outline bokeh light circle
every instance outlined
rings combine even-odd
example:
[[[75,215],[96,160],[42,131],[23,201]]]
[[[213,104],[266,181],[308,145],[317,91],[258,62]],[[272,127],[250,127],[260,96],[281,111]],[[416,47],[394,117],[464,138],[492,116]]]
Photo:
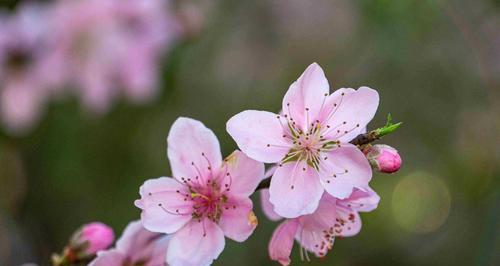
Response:
[[[408,231],[416,233],[428,233],[439,229],[446,220],[448,218],[451,204],[451,196],[447,185],[438,177],[426,172],[421,171],[414,172],[400,180],[394,189],[392,197],[392,210],[394,218],[401,227]]]

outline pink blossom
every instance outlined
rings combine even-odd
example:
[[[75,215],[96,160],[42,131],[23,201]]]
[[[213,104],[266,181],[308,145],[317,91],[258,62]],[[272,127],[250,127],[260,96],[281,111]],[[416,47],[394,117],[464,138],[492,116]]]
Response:
[[[307,251],[313,253],[318,257],[324,257],[330,249],[332,249],[335,237],[347,237],[356,235],[361,230],[361,220],[358,212],[368,212],[374,210],[377,206],[380,198],[374,191],[368,188],[366,192],[361,190],[356,189],[348,198],[342,200],[336,199],[327,193],[323,194],[317,210],[312,214],[306,215],[291,219],[287,219],[276,228],[270,241],[268,249],[271,259],[279,262],[283,265],[289,265],[291,252],[295,238],[301,247],[301,257],[309,260]]]
[[[169,6],[169,1],[154,0],[148,1],[124,0],[100,0],[70,1],[60,0],[56,5],[52,14],[53,27],[50,38],[54,40],[55,45],[48,61],[59,68],[61,81],[70,84],[78,95],[82,98],[83,104],[90,110],[97,113],[108,111],[114,99],[124,95],[136,104],[151,100],[155,96],[157,85],[157,60],[165,50],[170,47],[178,32],[178,26]]]
[[[377,91],[364,86],[357,90],[351,89],[340,89],[329,95],[329,84],[319,64],[313,63],[305,71],[290,87],[283,100],[282,115],[264,111],[247,110],[232,117],[227,124],[227,131],[235,140],[241,150],[251,158],[266,163],[278,163],[278,167],[272,178],[270,186],[270,201],[274,207],[274,211],[284,217],[291,218],[313,213],[317,208],[324,190],[334,197],[343,199],[349,196],[354,188],[366,190],[372,174],[370,166],[363,153],[356,146],[347,143],[360,133],[373,117],[378,106],[379,99]]]
[[[107,248],[111,245],[114,240],[114,234],[112,229],[108,226],[102,223],[98,222],[94,222],[89,224],[84,225],[79,234],[77,242],[86,243],[85,252],[87,254],[95,254],[99,251],[103,250]]]
[[[93,266],[127,266],[131,265],[154,266],[164,265],[165,261],[169,237],[163,234],[155,233],[150,232],[144,229],[140,221],[133,221],[127,226],[122,235],[118,240],[115,248],[105,251],[98,252],[97,257],[88,265]]]
[[[47,45],[47,41],[44,37],[46,24],[46,10],[39,5],[22,5],[14,15],[0,15],[0,122],[4,125],[8,132],[17,135],[26,133],[37,121],[43,112],[43,106],[48,95],[47,88],[50,84],[50,78],[42,73],[43,67],[44,49]]]
[[[260,197],[262,210],[266,217],[273,221],[277,221],[282,219],[282,217],[274,211],[274,206],[270,203],[269,198],[270,197],[269,193],[269,189],[262,189],[258,192],[260,192]],[[268,178],[272,176],[276,170],[277,166],[273,166],[268,170],[267,170],[264,176],[264,178]]]
[[[381,172],[386,173],[393,173],[399,170],[402,164],[402,160],[397,150],[390,146],[381,144],[373,145],[369,150],[366,155],[369,161],[373,168]]]
[[[142,209],[141,218],[144,227],[151,231],[172,234],[167,253],[167,263],[172,266],[207,265],[217,258],[224,248],[225,242],[224,236],[239,242],[246,240],[257,226],[257,220],[252,210],[253,205],[249,197],[254,191],[264,174],[264,165],[249,158],[240,151],[233,152],[230,156],[223,160],[221,154],[218,140],[211,130],[205,127],[201,122],[187,118],[178,118],[173,125],[168,136],[168,156],[174,178],[163,177],[146,181],[140,188],[141,199],[135,202],[136,206]]]

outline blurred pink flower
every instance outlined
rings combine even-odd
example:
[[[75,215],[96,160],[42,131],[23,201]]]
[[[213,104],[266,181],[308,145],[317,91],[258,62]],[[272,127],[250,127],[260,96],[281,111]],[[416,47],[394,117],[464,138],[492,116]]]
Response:
[[[172,126],[167,140],[168,144],[168,155],[174,178],[163,177],[146,181],[140,189],[141,199],[135,202],[136,206],[142,209],[141,219],[145,228],[151,231],[172,234],[167,253],[167,263],[172,266],[180,265],[184,266],[207,265],[217,258],[224,248],[225,242],[224,236],[239,242],[246,240],[257,226],[257,220],[252,210],[253,205],[249,197],[255,190],[264,173],[264,165],[249,158],[240,151],[235,151],[223,161],[218,140],[211,130],[205,127],[201,122],[187,118],[179,118]]]
[[[104,0],[68,1],[62,0],[57,2],[52,15],[53,27],[50,37],[56,45],[50,57],[49,63],[59,68],[61,81],[71,86],[82,99],[83,104],[92,112],[100,113],[108,110],[114,99],[123,95],[135,103],[142,103],[152,99],[156,92],[157,86],[157,66],[162,53],[171,46],[179,30],[177,22],[170,10],[169,1],[154,0],[146,1],[124,0]]]
[[[381,144],[377,144],[372,146],[368,151],[366,155],[372,167],[378,171],[385,173],[392,173],[396,172],[401,168],[402,160],[397,150],[390,146]]]
[[[243,152],[253,159],[267,163],[278,163],[278,167],[271,180],[270,189],[270,201],[274,206],[274,211],[283,217],[292,218],[312,213],[316,210],[324,190],[333,196],[342,199],[348,197],[354,188],[367,189],[372,173],[370,165],[362,152],[349,142],[361,132],[373,117],[378,106],[379,99],[377,91],[364,86],[357,90],[351,89],[340,89],[329,95],[329,84],[320,66],[314,62],[305,71],[290,87],[283,99],[282,115],[264,111],[247,110],[236,115],[227,122],[227,130]]]
[[[168,236],[162,234],[150,232],[144,229],[140,221],[133,221],[127,226],[122,235],[118,240],[115,248],[105,251],[98,252],[97,257],[88,265],[93,266],[126,266],[131,265],[154,266],[164,265],[166,256],[166,252],[168,245]]]
[[[44,75],[43,70],[44,50],[47,46],[47,41],[44,37],[46,33],[46,9],[40,5],[22,5],[14,15],[0,14],[0,121],[11,134],[24,134],[32,127],[44,111],[43,107],[48,95],[48,87],[51,83],[49,76]]]
[[[76,242],[81,243],[86,243],[85,254],[95,254],[99,251],[106,249],[113,243],[114,239],[114,234],[112,229],[108,226],[102,223],[98,222],[95,222],[84,225],[79,233]]]
[[[312,252],[318,257],[324,257],[332,247],[335,237],[347,237],[356,235],[361,230],[361,221],[358,212],[368,212],[374,210],[377,206],[380,198],[372,189],[368,188],[367,192],[357,189],[346,199],[342,200],[336,199],[327,193],[324,193],[317,209],[313,214],[306,215],[291,219],[287,219],[276,228],[270,241],[268,249],[271,259],[279,262],[283,265],[289,265],[291,252],[295,238],[301,247],[301,257],[309,260],[307,252]]]

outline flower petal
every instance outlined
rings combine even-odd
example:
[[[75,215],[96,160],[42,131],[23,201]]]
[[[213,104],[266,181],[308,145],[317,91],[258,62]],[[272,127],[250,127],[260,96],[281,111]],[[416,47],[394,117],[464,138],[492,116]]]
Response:
[[[273,260],[280,262],[280,264],[285,266],[290,264],[290,256],[294,241],[294,237],[297,231],[298,227],[297,221],[292,219],[293,220],[287,220],[280,224],[275,230],[269,243],[268,249],[270,257]]]
[[[343,200],[339,200],[337,203],[341,205],[346,207],[351,208],[356,211],[369,212],[377,208],[380,198],[376,192],[372,189],[368,187],[365,191],[359,189],[355,189],[352,194],[348,198]]]
[[[266,163],[274,163],[280,161],[290,149],[291,145],[283,136],[283,128],[277,115],[273,113],[264,111],[247,110],[233,116],[227,123],[226,127],[227,131],[235,141],[240,149],[251,158]]]
[[[256,161],[250,158],[241,151],[237,150],[225,159],[221,172],[224,173],[224,187],[227,183],[227,188],[232,195],[251,196],[264,176],[264,164]]]
[[[298,220],[301,226],[297,233],[296,238],[306,250],[313,252],[320,257],[324,256],[332,247],[334,238],[334,229],[336,214],[334,210],[336,209],[336,199],[331,196],[327,193],[324,193],[322,197],[319,205],[316,211],[312,214],[299,217]]]
[[[361,223],[361,219],[357,211],[338,205],[336,209],[336,213],[337,217],[336,220],[337,222],[334,227],[335,235],[345,237],[353,236],[359,233],[361,229],[362,224]]]
[[[303,73],[289,88],[283,99],[282,107],[283,113],[287,115],[291,118],[303,129],[305,128],[319,117],[324,102],[329,93],[329,84],[321,67],[316,63],[310,64]]]
[[[320,230],[307,230],[303,228],[299,228],[296,234],[295,238],[301,245],[304,248],[308,251],[312,252],[318,257],[322,257],[326,255],[329,250],[333,247],[334,238],[334,234],[331,235]]]
[[[224,234],[217,224],[207,219],[202,220],[193,220],[172,236],[167,251],[167,263],[171,266],[189,266],[210,265],[220,254],[223,251],[225,243]]]
[[[168,145],[168,156],[173,176],[180,181],[184,178],[191,178],[193,179],[201,174],[201,179],[211,175],[211,170],[208,168],[218,168],[221,164],[222,160],[219,143],[216,137],[212,131],[206,127],[199,121],[190,118],[180,117],[174,123],[171,128],[167,139]]]
[[[252,234],[258,223],[257,219],[255,215],[252,210],[253,208],[253,204],[251,200],[247,197],[236,197],[232,196],[234,197],[229,198],[227,203],[225,207],[222,211],[221,218],[219,224],[226,237],[227,237],[238,242],[243,242]]]
[[[142,260],[146,260],[150,263],[148,265],[159,265],[165,261],[167,246],[167,236],[163,234],[150,232],[143,227],[140,221],[135,221],[128,224],[122,235],[116,244],[116,249],[122,253],[127,255],[127,258],[133,262],[137,262]],[[159,263],[151,263],[153,261],[161,262]]]
[[[129,223],[116,243],[116,249],[124,253],[124,254],[128,254],[129,252],[139,248],[139,246],[142,246],[141,243],[146,242],[145,240],[160,234],[151,232],[145,229],[142,225],[140,221],[134,221]]]
[[[269,193],[269,189],[261,189],[260,192],[261,206],[262,210],[266,217],[272,221],[277,221],[282,219],[283,218],[274,211],[274,206],[270,203],[269,199],[270,195]]]
[[[327,193],[323,193],[318,207],[314,213],[307,215],[302,216],[298,218],[301,225],[303,227],[307,230],[314,231],[314,230],[318,231],[322,231],[327,230],[334,225],[335,218],[336,216],[334,211],[337,205],[337,200],[333,197]]]
[[[377,91],[367,87],[362,87],[355,91],[351,89],[339,89],[329,96],[326,105],[330,108],[329,115],[323,117],[324,123],[334,129],[323,135],[328,139],[338,140],[342,142],[348,142],[361,133],[374,116],[378,107],[379,101],[379,96]]]
[[[185,201],[184,197],[190,193],[188,188],[172,178],[161,177],[161,178],[147,180],[140,188],[141,199],[136,201],[135,204],[138,208],[142,209],[141,218],[144,227],[152,232],[169,233],[174,233],[191,220],[191,216],[192,210],[191,201]]]
[[[169,236],[164,236],[154,242],[153,249],[149,257],[150,258],[148,262],[147,266],[151,266],[164,265],[166,260],[166,256],[171,237]]]
[[[342,199],[349,197],[353,191],[353,188],[358,188],[365,191],[372,176],[372,170],[364,154],[355,146],[351,144],[341,144],[341,147],[335,149],[327,153],[326,158],[328,159],[321,161],[320,170],[320,176],[322,185],[328,193],[337,198]]]
[[[126,260],[126,255],[121,252],[117,250],[108,250],[106,251],[102,251],[98,252],[97,257],[91,262],[90,262],[89,266],[123,266]]]
[[[271,180],[270,189],[270,201],[274,206],[274,211],[281,216],[288,218],[294,218],[303,215],[309,214],[314,212],[318,206],[319,202],[324,190],[320,182],[316,170],[312,168],[303,161],[298,162],[290,162],[279,166]]]

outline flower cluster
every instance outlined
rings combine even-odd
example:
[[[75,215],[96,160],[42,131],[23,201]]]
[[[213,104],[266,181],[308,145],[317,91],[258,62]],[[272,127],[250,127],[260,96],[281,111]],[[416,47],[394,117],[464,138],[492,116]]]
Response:
[[[395,130],[400,125],[389,122],[383,127],[366,133],[366,127],[375,114],[379,101],[378,93],[371,88],[339,89],[330,95],[328,82],[321,68],[314,62],[290,87],[283,100],[283,110],[278,114],[262,111],[243,111],[227,121],[227,131],[240,147],[223,160],[218,140],[214,133],[198,120],[181,117],[174,122],[167,137],[167,153],[173,176],[147,180],[140,188],[140,199],[135,201],[135,206],[141,209],[141,221],[131,222],[113,250],[99,251],[90,265],[95,266],[161,265],[182,266],[210,265],[223,251],[226,237],[238,242],[244,242],[253,232],[258,224],[250,196],[259,189],[263,213],[272,221],[282,220],[272,235],[268,248],[270,258],[284,265],[289,265],[294,242],[298,242],[302,259],[310,260],[309,253],[322,258],[332,249],[335,238],[355,236],[361,229],[361,212],[368,212],[377,208],[380,198],[369,185],[373,169],[385,173],[395,173],[401,165],[401,159],[396,150],[386,145],[373,145],[369,143]],[[265,174],[265,163],[271,164]],[[100,247],[100,241],[89,241]]]
[[[358,89],[339,89],[330,95],[329,85],[321,68],[314,62],[290,87],[283,100],[282,110],[279,114],[263,111],[244,111],[231,118],[227,123],[227,130],[242,151],[236,151],[223,160],[220,154],[219,144],[215,135],[200,122],[189,118],[180,118],[174,122],[168,137],[168,153],[173,177],[163,177],[146,181],[140,189],[141,198],[134,203],[142,210],[141,219],[144,227],[153,232],[168,234],[172,237],[166,251],[166,261],[168,265],[209,265],[219,256],[224,247],[224,236],[239,242],[246,240],[258,224],[249,197],[259,187],[264,213],[273,221],[286,218],[276,229],[269,244],[269,256],[284,265],[290,264],[290,255],[295,239],[300,244],[302,256],[309,260],[308,251],[319,257],[325,256],[332,247],[335,238],[356,235],[362,227],[359,212],[373,211],[377,206],[380,198],[368,185],[372,177],[372,167],[382,172],[395,172],[400,168],[401,160],[397,152],[389,151],[387,146],[372,146],[368,143],[356,143],[353,139],[366,132],[366,127],[375,114],[379,101],[378,93],[373,89],[362,87]],[[375,139],[397,127],[388,122],[387,128],[368,134]],[[264,163],[273,164],[264,175]]]
[[[172,46],[174,40],[180,36],[182,27],[180,20],[169,5],[170,1],[154,0],[147,1],[125,0],[61,0],[43,5],[28,4],[20,6],[15,14],[1,13],[0,19],[0,120],[8,132],[15,134],[22,134],[32,127],[43,112],[44,105],[53,95],[72,94],[80,98],[85,108],[94,113],[102,113],[108,110],[115,99],[122,96],[136,103],[142,103],[152,99],[156,92],[158,57]]]

